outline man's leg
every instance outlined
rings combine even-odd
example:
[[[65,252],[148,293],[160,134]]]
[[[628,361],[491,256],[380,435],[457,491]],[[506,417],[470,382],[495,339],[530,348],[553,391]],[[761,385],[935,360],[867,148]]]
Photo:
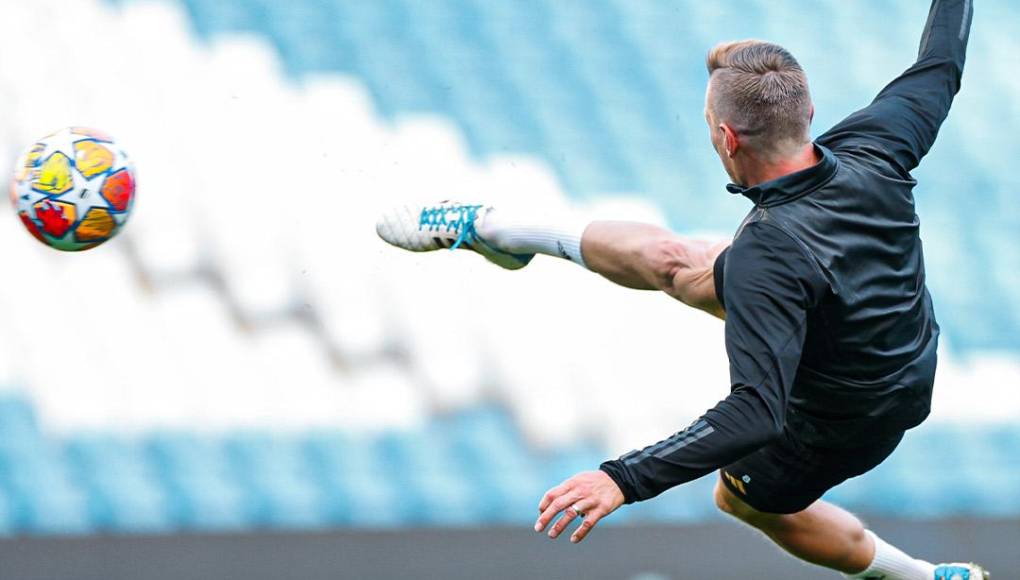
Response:
[[[501,250],[517,254],[538,253],[562,257],[584,266],[617,284],[633,289],[662,291],[691,306],[721,317],[723,312],[716,297],[713,269],[716,258],[730,242],[708,242],[688,239],[655,225],[630,222],[602,221],[569,224],[570,219],[558,220],[559,225],[544,225],[501,214],[497,209],[487,214],[478,224],[478,235]]]
[[[819,500],[804,510],[794,514],[772,514],[756,511],[735,495],[720,481],[715,488],[715,502],[721,510],[760,530],[778,545],[799,559],[838,571],[856,578],[880,578],[888,580],[932,580],[935,576],[936,565],[912,558],[896,548],[886,543],[865,528],[861,521],[848,512],[832,504]]]
[[[716,297],[713,269],[716,259],[730,242],[713,243],[686,239],[658,226],[632,222],[588,221],[571,213],[555,216],[542,214],[522,215],[481,205],[446,201],[430,206],[402,206],[394,208],[380,217],[376,227],[379,236],[389,243],[406,250],[422,252],[446,249],[465,249],[475,251],[501,267],[514,270],[525,267],[537,253],[569,260],[602,275],[611,281],[629,288],[662,291],[687,304],[723,318],[724,313]]]

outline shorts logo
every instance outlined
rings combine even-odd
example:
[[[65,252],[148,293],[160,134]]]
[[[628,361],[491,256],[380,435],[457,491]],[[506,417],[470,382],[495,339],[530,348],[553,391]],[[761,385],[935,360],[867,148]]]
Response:
[[[727,472],[723,471],[722,473],[730,484],[742,495],[747,495],[745,484],[750,482],[750,477],[745,475],[743,478],[739,479]]]

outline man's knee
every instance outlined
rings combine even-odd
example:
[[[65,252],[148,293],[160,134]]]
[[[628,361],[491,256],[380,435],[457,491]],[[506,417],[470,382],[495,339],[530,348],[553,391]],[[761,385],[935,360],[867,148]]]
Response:
[[[714,259],[718,255],[708,243],[676,237],[663,237],[647,243],[642,249],[642,262],[649,266],[656,286],[673,297],[693,307],[709,310],[717,308],[717,303],[713,273]]]
[[[771,514],[765,514],[757,511],[735,495],[724,485],[721,479],[716,483],[714,491],[714,498],[717,508],[723,512],[754,526],[756,526],[764,520],[768,518]]]
[[[643,244],[640,249],[641,263],[646,264],[654,278],[655,284],[661,290],[668,291],[673,288],[674,279],[677,273],[687,270],[692,266],[686,242],[679,237],[660,237]]]
[[[727,488],[720,479],[717,483],[714,492],[715,503],[720,510],[769,535],[787,530],[793,520],[789,519],[795,516],[762,512],[755,509],[746,503]]]
[[[725,486],[720,479],[716,484],[714,490],[714,500],[717,508],[724,513],[738,517],[739,507],[737,503],[737,499]]]

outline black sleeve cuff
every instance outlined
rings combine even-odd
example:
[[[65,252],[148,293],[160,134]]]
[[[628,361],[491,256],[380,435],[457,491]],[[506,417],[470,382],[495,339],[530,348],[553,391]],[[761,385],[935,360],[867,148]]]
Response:
[[[617,484],[624,496],[625,504],[630,504],[639,501],[634,492],[633,486],[627,481],[626,473],[622,461],[618,460],[610,460],[604,462],[600,465],[599,469],[604,472]]]

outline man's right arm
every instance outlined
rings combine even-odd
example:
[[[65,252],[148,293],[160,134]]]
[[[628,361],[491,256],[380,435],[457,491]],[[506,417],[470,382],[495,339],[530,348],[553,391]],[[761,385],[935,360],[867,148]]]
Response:
[[[933,144],[939,129],[947,116],[954,97],[960,87],[972,17],[972,0],[933,0],[921,42],[917,62],[882,90],[869,106],[853,114],[820,137],[818,143],[834,149],[847,146],[871,146],[906,173],[914,169]]]
[[[828,292],[828,284],[810,258],[794,239],[774,226],[753,222],[743,230],[725,259],[727,278],[723,293],[726,306],[726,349],[730,363],[731,393],[689,427],[658,443],[603,463],[601,467],[618,485],[627,503],[649,499],[672,487],[693,480],[749,454],[781,436],[784,428],[788,398],[796,376],[807,331],[807,315]]]

